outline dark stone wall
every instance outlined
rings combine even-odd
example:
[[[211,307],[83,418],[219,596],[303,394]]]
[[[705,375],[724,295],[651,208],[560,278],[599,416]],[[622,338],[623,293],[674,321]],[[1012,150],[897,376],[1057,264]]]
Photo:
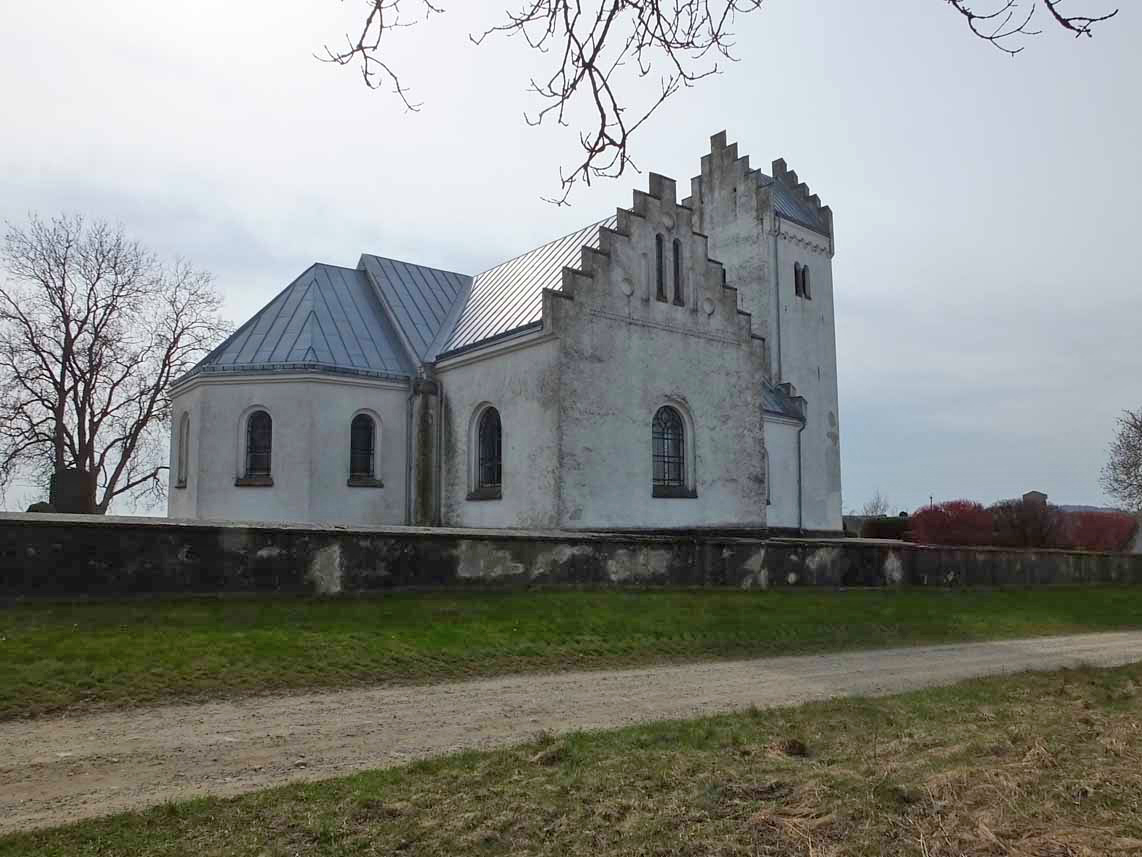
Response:
[[[0,514],[0,599],[98,597],[141,595],[268,592],[329,595],[401,588],[475,587],[516,587],[534,585],[780,587],[819,586],[938,586],[1142,583],[1142,555],[924,547],[902,543],[831,539],[770,539],[713,534],[652,535],[411,528],[332,528],[303,525],[222,524],[134,518],[104,518],[43,514]]]

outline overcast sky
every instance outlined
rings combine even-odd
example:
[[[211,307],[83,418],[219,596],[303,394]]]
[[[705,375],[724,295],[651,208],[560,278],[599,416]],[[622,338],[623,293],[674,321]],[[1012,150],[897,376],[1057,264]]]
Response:
[[[740,62],[672,100],[643,128],[634,153],[639,165],[689,183],[712,134],[724,128],[758,167],[782,156],[835,212],[835,282],[845,511],[859,508],[878,487],[901,510],[961,495],[987,502],[1039,488],[1061,503],[1105,503],[1097,480],[1118,412],[1142,405],[1138,237],[1142,232],[1142,118],[1140,110],[1142,11],[1130,2],[1091,39],[1076,40],[1050,26],[1014,59],[975,39],[943,0],[771,0],[735,26]],[[353,25],[362,2],[329,0],[204,0],[182,5],[136,0],[7,4],[0,36],[0,73],[6,95],[0,147],[0,221],[71,211],[112,219],[163,254],[184,256],[215,274],[233,321],[242,322],[314,260],[353,266],[362,250],[471,274],[611,212],[646,181],[636,174],[576,191],[569,209],[540,201],[558,190],[558,166],[575,155],[573,130],[528,128],[521,116],[538,105],[525,91],[529,76],[544,67],[516,41],[471,45],[465,34],[498,22],[506,0],[442,0],[448,14],[398,35],[393,58],[423,109],[410,115],[392,95],[366,90],[355,71],[317,62],[311,55]],[[1076,11],[1105,7],[1113,0],[1067,0]]]

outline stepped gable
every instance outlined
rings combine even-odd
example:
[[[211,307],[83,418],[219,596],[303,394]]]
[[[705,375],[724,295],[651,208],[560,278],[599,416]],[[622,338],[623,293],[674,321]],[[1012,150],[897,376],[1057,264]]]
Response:
[[[462,306],[474,280],[470,276],[364,253],[359,260],[358,268],[364,271],[377,289],[386,308],[403,336],[406,346],[418,362],[428,362],[435,358],[434,344],[443,335],[451,320]]]
[[[204,373],[314,371],[397,379],[408,378],[414,371],[395,330],[386,316],[364,271],[317,263],[311,266],[178,382]]]
[[[749,156],[738,157],[737,152],[737,143],[728,143],[726,132],[722,131],[711,137],[711,152],[703,157],[703,173],[707,172],[706,166],[713,159],[733,162],[742,176],[756,182],[755,186],[770,194],[775,212],[782,218],[829,238],[833,236],[833,224],[831,208],[822,204],[818,195],[812,193],[807,185],[800,180],[796,172],[789,169],[784,158],[775,159],[771,165],[771,176],[749,166]],[[692,196],[684,200],[682,204],[691,208],[693,196],[700,197],[702,192],[702,176],[692,179],[691,188]]]
[[[597,241],[582,245],[578,265],[569,265],[564,269],[561,292],[573,298],[577,282],[592,284],[596,274],[610,264],[611,252],[618,242],[627,242],[634,231],[632,225],[636,219],[688,224],[692,222],[693,213],[688,200],[679,203],[677,199],[675,179],[650,171],[647,191],[633,190],[633,205],[629,209],[617,208],[615,218],[597,224]],[[763,336],[753,333],[751,314],[738,307],[737,288],[727,282],[725,266],[719,261],[710,258],[708,251],[709,241],[708,236],[691,228],[687,230],[706,264],[707,282],[731,316],[737,316],[749,336],[763,341]],[[696,294],[692,294],[687,303],[693,313],[699,312]],[[643,300],[650,301],[650,282],[643,283]]]
[[[561,290],[563,285],[563,269],[578,264],[586,247],[598,249],[601,229],[614,229],[617,217],[609,217],[494,267],[474,277],[467,300],[450,334],[440,348],[439,356],[443,357],[494,339],[540,325],[542,321],[543,290]]]

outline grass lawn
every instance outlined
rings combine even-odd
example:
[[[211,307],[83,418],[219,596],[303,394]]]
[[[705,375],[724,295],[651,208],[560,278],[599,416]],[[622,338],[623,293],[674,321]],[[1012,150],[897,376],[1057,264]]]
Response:
[[[292,689],[436,681],[511,672],[595,668],[712,658],[732,658],[1142,627],[1142,587],[1007,591],[848,591],[745,592],[733,591],[564,591],[497,593],[397,594],[365,599],[323,600],[274,598],[176,600],[95,604],[36,604],[0,608],[0,719],[90,708]]]
[[[857,855],[1084,857],[1142,854],[1142,664],[1114,670],[1074,670],[971,681],[960,685],[873,700],[847,700],[592,733],[537,737],[530,745],[489,753],[471,752],[321,783],[281,787],[233,799],[202,799],[41,832],[0,838],[0,857],[151,855],[202,857],[341,855],[686,855],[809,857]]]

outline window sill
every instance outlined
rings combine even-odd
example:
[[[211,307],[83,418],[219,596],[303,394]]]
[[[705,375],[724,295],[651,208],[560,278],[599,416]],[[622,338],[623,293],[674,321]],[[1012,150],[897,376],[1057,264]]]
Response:
[[[380,480],[372,477],[356,476],[350,476],[346,484],[350,487],[383,488],[385,484]]]
[[[236,487],[272,487],[274,484],[272,476],[253,476],[251,477],[240,477],[236,478],[234,483]]]
[[[654,485],[652,488],[652,497],[659,498],[690,499],[695,499],[698,495],[696,490],[683,486]]]
[[[494,487],[482,487],[468,493],[467,498],[468,501],[481,501],[498,500],[502,499],[502,486],[496,486]]]
[[[176,490],[186,489],[187,487],[187,483],[185,482],[180,482],[182,483],[178,483],[174,486]]]

